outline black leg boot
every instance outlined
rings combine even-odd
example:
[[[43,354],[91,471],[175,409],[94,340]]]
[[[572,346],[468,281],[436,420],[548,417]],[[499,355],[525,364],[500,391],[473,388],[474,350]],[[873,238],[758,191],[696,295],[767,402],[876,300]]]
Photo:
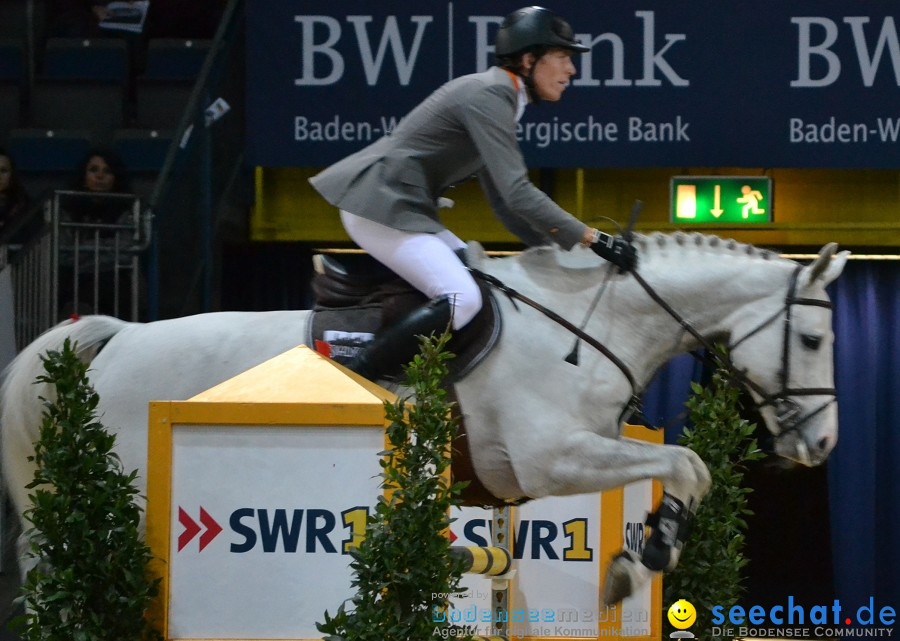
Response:
[[[431,301],[426,305],[415,310],[406,317],[383,332],[356,357],[347,367],[358,374],[372,381],[399,372],[401,367],[412,360],[420,349],[419,336],[428,336],[433,333],[439,334],[448,328],[452,314],[452,308],[448,298],[443,297]]]

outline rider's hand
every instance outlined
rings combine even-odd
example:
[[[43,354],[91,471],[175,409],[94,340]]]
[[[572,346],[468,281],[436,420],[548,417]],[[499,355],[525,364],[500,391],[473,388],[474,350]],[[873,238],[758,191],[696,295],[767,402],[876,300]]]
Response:
[[[637,265],[637,252],[633,245],[620,237],[613,236],[597,231],[594,235],[593,241],[590,245],[591,250],[601,257],[605,259],[619,267],[621,271],[632,271]]]

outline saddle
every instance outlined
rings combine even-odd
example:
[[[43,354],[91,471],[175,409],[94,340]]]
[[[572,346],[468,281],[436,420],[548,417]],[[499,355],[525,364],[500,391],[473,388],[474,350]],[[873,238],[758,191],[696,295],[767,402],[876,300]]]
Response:
[[[315,258],[316,273],[311,284],[316,300],[309,328],[309,342],[317,351],[345,366],[381,331],[428,302],[425,296],[389,269],[370,256],[361,254],[333,255],[319,254]],[[447,363],[449,370],[448,385],[458,381],[479,364],[494,346],[500,333],[501,324],[496,302],[491,292],[485,284],[478,281],[484,303],[475,318],[462,329],[454,332],[446,348],[456,356]]]
[[[392,271],[370,256],[361,254],[331,255],[318,254],[314,259],[316,271],[312,284],[316,302],[309,325],[308,345],[315,345],[316,351],[345,365],[381,331],[427,302],[427,298]],[[453,444],[452,473],[455,481],[469,481],[462,493],[463,504],[500,507],[507,504],[491,494],[477,478],[472,465],[463,415],[456,397],[453,384],[463,378],[485,358],[497,342],[501,329],[501,319],[495,298],[485,282],[478,279],[484,305],[477,316],[461,330],[454,332],[446,349],[456,356],[447,362],[449,373],[445,383],[453,406],[452,414],[458,419],[459,433]]]

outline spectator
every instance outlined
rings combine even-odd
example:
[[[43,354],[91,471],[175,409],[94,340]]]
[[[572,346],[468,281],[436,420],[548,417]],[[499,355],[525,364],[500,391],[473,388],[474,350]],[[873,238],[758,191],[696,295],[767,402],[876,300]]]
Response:
[[[59,291],[61,318],[74,314],[98,313],[127,317],[132,293],[129,249],[134,243],[134,228],[110,228],[106,225],[124,225],[133,222],[133,199],[121,196],[131,192],[126,169],[119,156],[110,149],[96,148],[88,152],[78,165],[68,188],[72,192],[60,197],[61,246]]]
[[[130,182],[124,163],[115,151],[99,147],[90,150],[77,165],[68,189],[74,192],[83,192],[83,195],[71,196],[65,200],[64,206],[71,216],[71,222],[98,224],[114,224],[120,220],[124,210],[128,207],[123,200],[99,195],[113,193],[131,194]],[[93,198],[86,194],[98,194]]]
[[[7,231],[11,228],[12,223],[17,220],[26,213],[29,203],[29,198],[11,156],[0,147],[0,236],[5,236]]]

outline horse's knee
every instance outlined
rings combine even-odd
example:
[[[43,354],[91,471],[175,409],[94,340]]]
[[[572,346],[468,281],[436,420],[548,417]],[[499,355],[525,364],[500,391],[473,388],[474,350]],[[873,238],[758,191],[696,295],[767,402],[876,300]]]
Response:
[[[702,497],[709,488],[710,478],[705,466],[700,458],[690,449],[676,445],[676,455],[671,458],[671,473],[672,481],[665,484],[667,490],[687,504],[693,499]]]
[[[712,482],[710,473],[705,463],[695,451],[685,448],[686,455],[693,468],[697,486],[696,495],[695,495],[698,500],[703,498],[708,492],[711,487]]]

